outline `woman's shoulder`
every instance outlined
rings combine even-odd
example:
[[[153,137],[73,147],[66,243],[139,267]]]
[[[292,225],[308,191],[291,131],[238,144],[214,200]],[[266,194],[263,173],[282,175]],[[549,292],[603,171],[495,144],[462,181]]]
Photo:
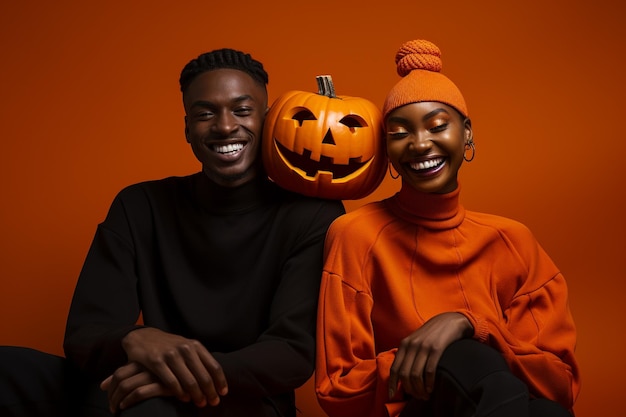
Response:
[[[525,239],[530,238],[534,239],[533,234],[529,227],[520,221],[509,217],[488,213],[471,211],[467,210],[465,218],[467,222],[471,222],[478,226],[487,227],[512,238],[516,237]]]
[[[380,201],[376,202],[371,202],[350,211],[334,220],[329,229],[327,237],[329,241],[340,242],[347,242],[351,245],[368,241],[375,238],[379,232],[395,219],[386,208],[383,202]]]
[[[334,227],[349,228],[370,225],[378,219],[384,219],[388,217],[387,211],[382,201],[377,201],[375,202],[370,202],[348,212],[336,220],[337,225]]]

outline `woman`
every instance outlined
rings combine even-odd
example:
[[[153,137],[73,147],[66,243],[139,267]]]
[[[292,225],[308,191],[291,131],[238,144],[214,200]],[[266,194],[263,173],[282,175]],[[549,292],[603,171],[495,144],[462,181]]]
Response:
[[[316,389],[321,406],[331,417],[360,416],[569,416],[581,385],[574,353],[576,334],[567,299],[567,287],[562,275],[525,226],[510,219],[465,210],[459,203],[458,171],[464,160],[472,161],[475,151],[472,128],[464,98],[454,83],[441,73],[440,49],[430,42],[420,40],[404,43],[396,57],[398,72],[403,78],[390,90],[383,107],[389,161],[402,179],[401,191],[390,198],[364,206],[336,220],[328,231],[318,317]]]

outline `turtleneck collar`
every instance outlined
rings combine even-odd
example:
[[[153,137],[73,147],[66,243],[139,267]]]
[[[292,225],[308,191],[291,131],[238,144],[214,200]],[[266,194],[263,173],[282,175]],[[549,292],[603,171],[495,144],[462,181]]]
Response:
[[[244,212],[257,207],[267,201],[273,201],[276,190],[276,187],[263,175],[258,175],[253,179],[242,185],[237,187],[225,187],[217,184],[208,178],[204,172],[200,172],[195,175],[193,183],[193,192],[196,199],[206,210],[216,213],[237,213]]]
[[[387,200],[387,205],[397,216],[406,221],[432,229],[449,229],[458,226],[463,220],[466,212],[459,202],[460,186],[453,191],[445,194],[425,193],[418,191],[411,186],[403,182],[400,191]]]

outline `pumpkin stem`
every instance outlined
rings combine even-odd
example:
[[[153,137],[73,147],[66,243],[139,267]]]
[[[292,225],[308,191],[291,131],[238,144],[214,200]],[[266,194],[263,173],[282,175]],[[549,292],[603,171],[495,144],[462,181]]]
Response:
[[[332,81],[332,77],[329,75],[322,75],[316,77],[317,82],[318,86],[318,94],[326,96],[332,98],[336,98],[334,86]]]

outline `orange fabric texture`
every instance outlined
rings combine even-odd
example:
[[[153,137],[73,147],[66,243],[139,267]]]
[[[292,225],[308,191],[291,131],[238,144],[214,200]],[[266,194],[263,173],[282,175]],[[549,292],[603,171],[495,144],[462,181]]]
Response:
[[[398,193],[389,199],[369,204],[337,219],[328,232],[318,314],[316,389],[320,405],[332,417],[351,415],[378,417],[399,415],[404,405],[401,391],[390,401],[387,386],[390,368],[400,341],[438,313],[454,311],[464,314],[474,326],[476,339],[499,350],[514,373],[528,385],[531,395],[552,399],[571,409],[581,386],[575,354],[576,330],[569,310],[567,287],[563,276],[527,228],[520,223],[503,217],[467,211],[459,203],[459,189],[449,194],[423,194],[405,185]]]
[[[398,74],[403,78],[392,87],[385,100],[383,107],[383,115],[384,119],[395,108],[411,103],[425,101],[436,101],[452,106],[467,117],[468,113],[465,101],[460,91],[452,81],[440,72],[442,68],[441,52],[437,46],[427,40],[413,40],[403,44],[398,51],[395,58]]]

